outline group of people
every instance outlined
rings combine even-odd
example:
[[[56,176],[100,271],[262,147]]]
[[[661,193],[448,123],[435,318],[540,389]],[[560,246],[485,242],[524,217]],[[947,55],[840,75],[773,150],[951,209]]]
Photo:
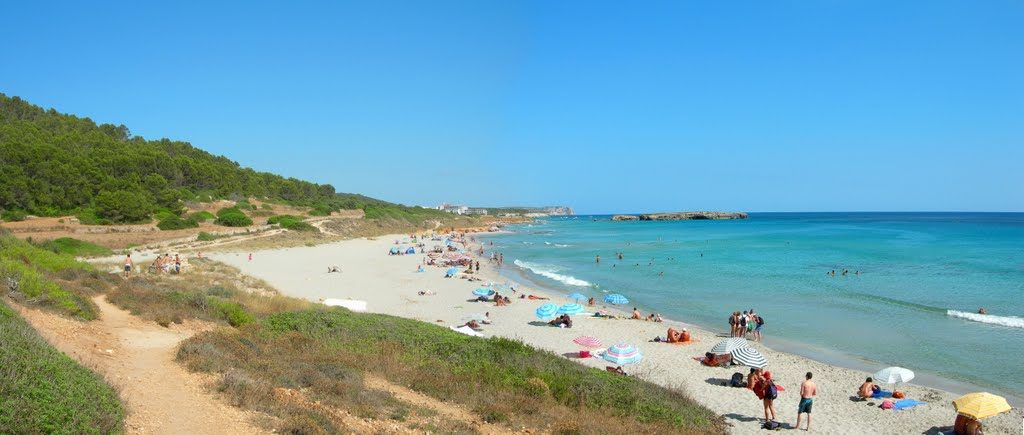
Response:
[[[662,316],[658,313],[653,313],[649,314],[646,318],[642,316],[641,312],[634,306],[630,319],[639,320],[643,320],[657,322],[663,322]]]
[[[832,277],[836,277],[836,272],[834,269],[826,273],[826,275],[828,275]],[[846,276],[850,273],[848,269],[843,269],[841,273],[842,276]],[[854,275],[859,276],[860,274],[859,270],[858,270],[854,272]]]
[[[171,255],[166,253],[162,256],[158,256],[151,265],[151,270],[158,274],[163,273],[171,273],[178,274],[181,270],[181,260],[178,254],[174,255],[173,259],[169,256]]]
[[[548,322],[548,324],[554,326],[559,327],[572,328],[572,321],[571,317],[567,314],[563,314],[559,316]]]
[[[736,310],[731,314],[728,320],[730,327],[732,337],[738,337],[747,338],[749,333],[754,341],[760,341],[762,337],[761,333],[765,323],[763,318],[752,309],[741,312]]]

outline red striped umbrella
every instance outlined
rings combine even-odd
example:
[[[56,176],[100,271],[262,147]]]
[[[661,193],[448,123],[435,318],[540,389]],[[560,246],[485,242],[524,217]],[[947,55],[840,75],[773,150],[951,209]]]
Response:
[[[574,339],[573,342],[583,347],[590,348],[599,348],[603,346],[600,340],[594,337],[590,336],[581,336]]]

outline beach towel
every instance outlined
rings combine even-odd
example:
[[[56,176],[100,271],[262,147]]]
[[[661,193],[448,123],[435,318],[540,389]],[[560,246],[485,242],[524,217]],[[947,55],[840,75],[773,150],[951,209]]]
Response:
[[[904,399],[895,402],[893,406],[893,410],[900,410],[910,408],[916,406],[926,404],[923,402],[917,401],[913,399]]]
[[[887,398],[892,397],[892,393],[891,391],[883,390],[879,390],[881,391],[874,392],[872,396],[873,399]]]
[[[467,326],[456,327],[454,326],[448,326],[451,330],[467,335],[478,337],[483,337],[483,334],[480,333]]]
[[[688,345],[693,344],[699,342],[699,340],[693,339],[689,340],[691,341],[681,342],[676,342],[672,343],[665,341],[664,342],[668,344],[677,345]]]

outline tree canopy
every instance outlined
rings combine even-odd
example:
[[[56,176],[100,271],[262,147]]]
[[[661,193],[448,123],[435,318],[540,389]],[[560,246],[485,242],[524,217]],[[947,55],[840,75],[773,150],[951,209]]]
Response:
[[[236,199],[252,197],[309,207],[322,215],[341,209],[365,209],[369,206],[406,208],[357,194],[338,194],[330,184],[319,184],[246,168],[223,156],[216,156],[184,142],[167,139],[151,140],[132,135],[125,125],[97,124],[90,119],[47,110],[19,98],[0,93],[0,174],[0,211],[48,216],[78,214],[96,222],[138,222],[148,220],[153,212],[162,210],[181,215],[182,201],[195,200]]]

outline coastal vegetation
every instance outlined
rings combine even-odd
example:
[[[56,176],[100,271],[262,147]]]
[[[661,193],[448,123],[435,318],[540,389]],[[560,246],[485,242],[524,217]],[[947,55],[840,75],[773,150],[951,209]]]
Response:
[[[104,434],[121,432],[125,413],[116,393],[101,377],[79,365],[66,355],[53,348],[4,302],[0,301],[0,359],[0,433],[63,433]]]
[[[271,315],[237,331],[219,330],[201,334],[183,343],[177,358],[193,370],[222,374],[219,389],[240,406],[272,413],[285,419],[306,411],[281,406],[275,398],[275,389],[301,390],[313,398],[377,419],[395,412],[395,404],[379,398],[371,400],[361,378],[373,375],[433,397],[464,405],[486,422],[514,427],[543,428],[552,423],[555,433],[721,433],[720,419],[679,392],[639,380],[581,366],[549,352],[540,351],[517,341],[497,337],[485,339],[465,336],[431,324],[387,315],[355,313],[340,308],[302,310]],[[310,414],[303,420],[324,423],[317,429],[330,432],[336,430],[327,419]]]
[[[290,215],[279,215],[277,216],[273,216],[268,219],[267,223],[272,225],[276,224],[283,228],[298,231],[316,231],[317,228],[308,223],[306,223],[302,217]]]
[[[38,244],[37,246],[43,249],[49,250],[58,254],[65,254],[74,257],[106,256],[113,254],[112,250],[106,247],[85,241],[69,237],[62,237],[53,240],[49,240]]]
[[[20,240],[8,234],[0,234],[0,277],[3,281],[4,288],[10,295],[27,303],[85,320],[96,319],[97,313],[95,305],[89,300],[88,296],[106,288],[106,284],[94,268],[89,264],[75,260],[73,255],[35,246],[26,241]],[[69,244],[67,241],[54,244],[58,249]]]
[[[36,106],[22,99],[0,93],[0,167],[0,216],[4,221],[20,221],[29,215],[44,216],[74,215],[84,224],[139,223],[150,222],[155,212],[162,210],[181,216],[186,201],[207,202],[222,199],[238,201],[238,210],[257,211],[245,198],[257,198],[295,206],[308,207],[310,215],[325,216],[339,210],[365,209],[367,218],[394,217],[415,220],[439,217],[443,212],[417,207],[408,207],[356,194],[338,193],[332,185],[314,183],[242,167],[226,157],[213,155],[184,142],[167,139],[150,140],[134,135],[125,125],[98,124],[91,120]],[[221,221],[234,227],[245,222],[234,215]]]

